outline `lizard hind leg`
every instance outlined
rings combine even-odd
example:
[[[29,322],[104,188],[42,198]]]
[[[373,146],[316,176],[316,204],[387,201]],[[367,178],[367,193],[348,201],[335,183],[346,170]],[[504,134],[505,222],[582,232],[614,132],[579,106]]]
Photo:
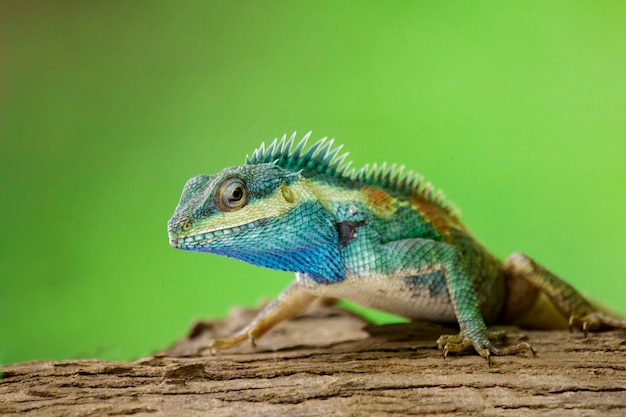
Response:
[[[600,311],[584,298],[570,285],[546,269],[524,254],[518,252],[509,256],[503,264],[503,270],[509,279],[526,281],[531,287],[536,288],[539,292],[544,293],[565,318],[569,320],[570,331],[575,327],[582,328],[586,338],[588,331],[594,331],[603,328],[619,328],[626,329],[626,321],[611,316]]]

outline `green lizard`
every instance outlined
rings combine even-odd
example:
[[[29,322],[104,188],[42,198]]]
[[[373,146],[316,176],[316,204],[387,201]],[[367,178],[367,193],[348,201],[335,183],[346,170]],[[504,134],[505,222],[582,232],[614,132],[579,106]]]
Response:
[[[504,322],[525,315],[543,292],[569,322],[570,327],[582,327],[585,333],[605,327],[626,329],[626,322],[598,311],[572,287],[522,253],[513,253],[502,263],[482,246],[460,221],[458,211],[418,175],[395,165],[364,167],[356,172],[345,161],[347,153],[338,156],[341,146],[332,148],[333,140],[323,139],[304,151],[310,133],[294,146],[295,133],[289,139],[285,136],[266,147],[263,143],[242,166],[227,168],[215,175],[198,175],[186,183],[179,203],[168,225],[170,243],[174,248],[222,255],[242,260],[252,264],[296,273],[296,279],[247,326],[231,338],[215,341],[210,347],[218,350],[238,345],[247,340],[253,342],[278,323],[295,315],[320,296],[345,299],[361,305],[413,319],[444,323],[457,321],[460,328],[459,335],[442,335],[437,342],[444,356],[473,347],[483,357],[512,354],[522,351],[534,352],[527,342],[499,348],[492,341],[505,337],[503,331],[489,331],[485,323]]]

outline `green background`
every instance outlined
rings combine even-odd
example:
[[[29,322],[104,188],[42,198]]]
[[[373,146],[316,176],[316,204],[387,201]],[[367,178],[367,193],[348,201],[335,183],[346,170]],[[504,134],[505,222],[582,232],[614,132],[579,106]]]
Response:
[[[184,335],[194,318],[223,317],[232,305],[252,306],[275,295],[291,281],[293,275],[254,267],[226,258],[172,250],[167,242],[166,225],[187,178],[238,164],[263,141],[285,133],[313,131],[313,137],[333,136],[349,150],[356,166],[375,161],[401,162],[425,175],[463,210],[463,218],[485,244],[502,257],[515,250],[526,251],[590,296],[618,312],[626,313],[625,199],[626,169],[626,3],[617,1],[423,2],[394,1],[176,2],[152,1],[2,1],[0,10],[0,362],[85,357],[128,359],[146,355]]]

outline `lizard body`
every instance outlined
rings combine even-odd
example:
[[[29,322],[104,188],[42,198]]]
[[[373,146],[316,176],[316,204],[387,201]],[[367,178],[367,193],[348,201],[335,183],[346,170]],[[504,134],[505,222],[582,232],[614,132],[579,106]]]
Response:
[[[503,332],[488,331],[486,324],[523,316],[534,306],[542,292],[570,322],[570,326],[580,325],[585,332],[603,327],[626,328],[626,322],[597,311],[569,285],[522,253],[512,254],[502,263],[481,245],[461,222],[457,210],[418,175],[395,165],[365,167],[357,171],[344,163],[347,153],[338,156],[341,146],[333,148],[333,140],[322,139],[305,151],[310,133],[294,146],[295,133],[288,139],[274,140],[267,148],[263,143],[242,166],[227,168],[215,175],[200,175],[189,180],[185,186],[178,206],[168,224],[170,243],[175,248],[227,256],[265,267],[296,272],[296,281],[260,312],[256,319],[232,338],[214,341],[212,349],[228,348],[259,337],[277,323],[293,316],[319,297],[339,298],[409,318],[437,322],[458,322],[460,334],[440,336],[438,343],[444,354],[461,351],[471,346],[483,357],[533,350],[526,342],[504,348],[496,347],[492,342],[503,337]]]

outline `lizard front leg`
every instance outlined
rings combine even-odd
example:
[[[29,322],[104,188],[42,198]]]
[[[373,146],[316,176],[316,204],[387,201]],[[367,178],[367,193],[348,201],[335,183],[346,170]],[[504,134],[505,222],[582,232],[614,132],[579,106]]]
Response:
[[[314,301],[317,297],[308,292],[295,282],[287,287],[279,296],[263,308],[258,314],[255,319],[231,338],[216,340],[208,346],[200,349],[198,353],[208,349],[214,352],[220,349],[224,349],[237,346],[246,341],[250,341],[254,345],[255,340],[259,338],[277,324],[298,314]]]
[[[569,319],[570,332],[574,326],[581,326],[586,338],[588,331],[598,330],[603,327],[626,329],[626,321],[608,315],[599,311],[595,308],[571,286],[527,256],[522,253],[514,253],[507,258],[503,265],[503,270],[508,279],[520,279],[526,282],[532,287],[546,294],[550,300],[565,317]]]
[[[492,332],[488,330],[481,314],[478,298],[475,279],[468,271],[462,256],[456,247],[446,243],[423,239],[408,239],[403,241],[392,242],[385,245],[385,252],[386,267],[391,275],[398,279],[409,276],[422,275],[442,271],[445,278],[445,283],[439,283],[446,286],[448,294],[448,301],[452,306],[460,327],[460,333],[456,335],[442,335],[437,342],[445,358],[449,352],[459,352],[471,346],[483,357],[489,360],[491,355],[507,355],[525,351],[535,354],[530,345],[524,342],[504,348],[496,347],[491,341],[505,337],[504,331]],[[504,295],[493,294],[493,298]]]

